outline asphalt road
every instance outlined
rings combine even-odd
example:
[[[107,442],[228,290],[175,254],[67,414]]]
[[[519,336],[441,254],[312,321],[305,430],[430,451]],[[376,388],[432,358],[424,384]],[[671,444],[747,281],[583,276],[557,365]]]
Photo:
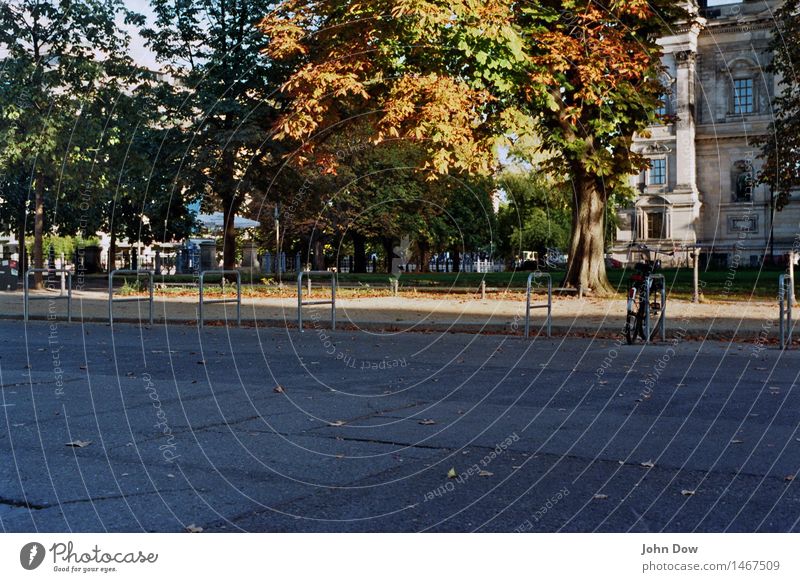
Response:
[[[525,339],[495,335],[307,331],[216,327],[114,325],[63,323],[0,321],[0,524],[3,531],[182,531],[189,525],[209,531],[800,531],[800,392],[797,388],[800,353],[749,343],[683,341],[628,347],[607,339]]]

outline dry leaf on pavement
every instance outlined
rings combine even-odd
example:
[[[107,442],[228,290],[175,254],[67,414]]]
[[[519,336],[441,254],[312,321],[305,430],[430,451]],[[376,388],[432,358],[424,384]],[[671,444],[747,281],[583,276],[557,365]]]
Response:
[[[64,444],[66,445],[65,446],[78,448],[82,448],[87,446],[92,443],[89,441],[75,440]]]

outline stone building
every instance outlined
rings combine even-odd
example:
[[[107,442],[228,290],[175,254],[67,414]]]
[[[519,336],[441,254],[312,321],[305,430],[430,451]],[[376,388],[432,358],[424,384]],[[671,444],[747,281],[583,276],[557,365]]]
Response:
[[[692,22],[676,25],[673,34],[660,40],[664,50],[665,113],[675,116],[675,122],[651,127],[649,137],[638,137],[633,148],[650,158],[651,168],[630,180],[639,193],[633,205],[620,211],[617,238],[611,254],[621,260],[629,260],[628,250],[632,242],[665,249],[685,249],[675,254],[675,262],[688,261],[688,247],[701,247],[701,262],[710,261],[718,266],[758,266],[763,259],[780,261],[797,242],[800,229],[800,195],[780,212],[773,212],[773,194],[767,186],[754,182],[760,167],[759,151],[752,138],[767,134],[772,113],[772,102],[781,82],[765,69],[771,58],[769,44],[775,28],[773,13],[781,0],[758,0],[703,2],[687,2],[697,16]]]

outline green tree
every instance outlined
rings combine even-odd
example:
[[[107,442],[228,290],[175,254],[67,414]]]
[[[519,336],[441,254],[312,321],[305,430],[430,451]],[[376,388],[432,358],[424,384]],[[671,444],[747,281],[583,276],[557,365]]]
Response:
[[[267,192],[264,186],[269,184],[285,151],[276,147],[269,130],[274,123],[280,107],[277,93],[285,74],[263,51],[265,38],[256,25],[262,17],[272,9],[272,2],[265,0],[180,0],[152,0],[151,4],[156,17],[152,27],[142,31],[149,45],[164,66],[167,77],[162,87],[161,102],[172,122],[166,141],[170,149],[182,151],[182,161],[174,177],[174,191],[202,194],[204,211],[220,210],[224,213],[223,244],[224,268],[231,269],[235,266],[236,250],[235,218],[253,201],[262,201]]]
[[[542,257],[548,247],[563,249],[569,244],[571,223],[570,194],[566,185],[560,185],[538,170],[520,171],[505,171],[498,179],[498,184],[505,194],[506,199],[498,214],[500,251],[506,258],[513,259],[522,257],[522,251],[536,251]]]
[[[45,211],[48,199],[56,213],[59,197],[63,197],[62,212],[77,212],[74,195],[80,176],[69,162],[89,156],[81,125],[75,121],[80,119],[83,107],[97,97],[99,91],[113,85],[118,90],[127,83],[126,76],[133,70],[127,52],[129,37],[116,23],[118,19],[130,24],[141,23],[141,17],[126,9],[121,0],[14,0],[0,4],[0,54],[4,54],[0,82],[0,168],[24,168],[32,194],[33,228],[34,233],[33,260],[35,268],[43,268],[43,239],[46,221]],[[37,274],[36,285],[41,288],[43,278]],[[87,204],[85,212],[91,215],[91,205]]]

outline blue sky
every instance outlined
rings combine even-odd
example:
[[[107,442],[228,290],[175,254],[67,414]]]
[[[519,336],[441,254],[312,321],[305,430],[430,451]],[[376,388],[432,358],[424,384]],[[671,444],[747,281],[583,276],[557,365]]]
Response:
[[[134,59],[140,64],[148,67],[152,69],[157,69],[158,67],[151,52],[145,48],[144,43],[135,27],[122,27],[128,30],[132,38],[131,48]],[[148,0],[125,0],[125,5],[130,9],[147,17],[149,22],[152,22],[152,12]]]

